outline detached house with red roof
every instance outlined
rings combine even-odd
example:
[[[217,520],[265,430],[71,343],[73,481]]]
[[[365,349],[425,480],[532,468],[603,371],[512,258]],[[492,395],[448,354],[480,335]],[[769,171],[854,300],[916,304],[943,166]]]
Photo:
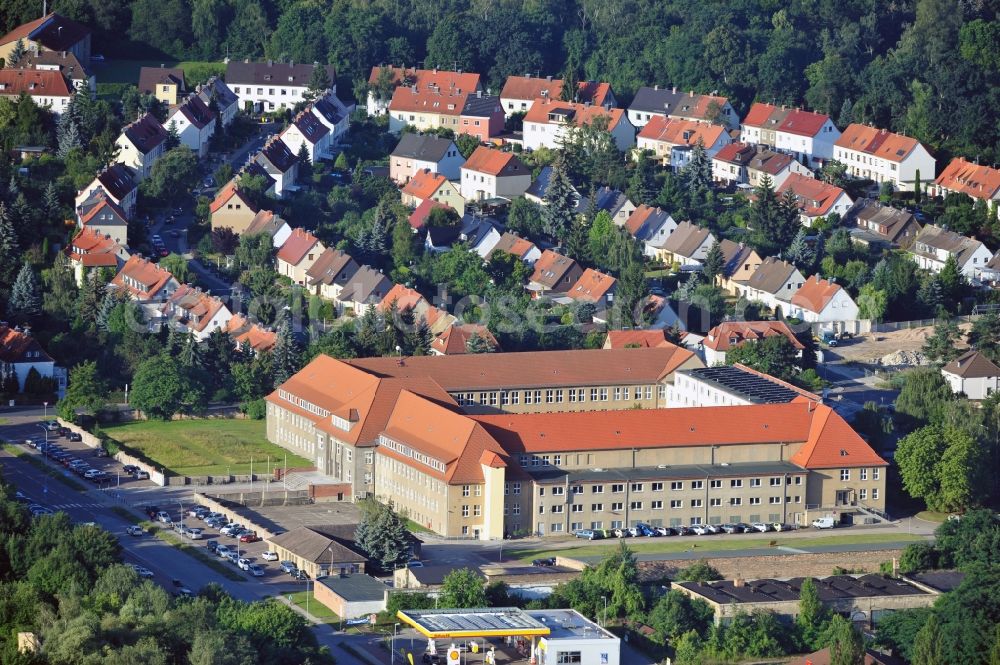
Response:
[[[480,145],[461,167],[460,193],[466,201],[480,201],[498,198],[512,199],[522,195],[531,185],[531,172],[514,153],[505,152]]]
[[[57,398],[64,398],[67,385],[67,373],[65,368],[56,366],[54,360],[31,334],[29,330],[16,326],[12,328],[5,322],[0,322],[0,386],[9,377],[16,379],[18,392],[24,392],[29,374],[34,370],[40,377],[54,381]]]
[[[739,125],[739,118],[727,98],[714,95],[706,95],[680,91],[675,87],[670,88],[657,85],[652,87],[644,86],[638,89],[628,109],[628,117],[634,126],[641,129],[655,117],[682,119],[723,125],[728,129],[736,129]]]
[[[537,99],[553,99],[558,100],[562,98],[563,80],[551,77],[508,76],[500,94],[500,99],[504,112],[508,117],[518,113],[527,113]],[[577,83],[577,89],[572,101],[610,109],[616,106],[617,102],[609,84],[605,82],[583,81]]]
[[[676,171],[687,165],[690,160],[692,149],[700,142],[703,146],[709,158],[713,158],[722,148],[730,143],[732,139],[724,126],[688,120],[654,116],[640,131],[637,138],[637,150],[650,150],[662,164]]]
[[[218,298],[204,292],[199,288],[183,284],[174,292],[160,308],[161,317],[166,319],[166,324],[181,332],[193,335],[198,342],[203,341],[217,330],[227,330],[232,314],[226,305]]]
[[[211,224],[212,229],[229,228],[238,234],[245,233],[258,214],[259,208],[239,188],[237,178],[233,178],[218,191],[210,206]]]
[[[939,196],[955,193],[965,194],[976,201],[980,201],[989,206],[992,214],[997,217],[1000,198],[1000,170],[989,166],[970,162],[961,157],[955,157],[939,176],[929,190]]]
[[[879,184],[890,181],[895,189],[912,188],[919,175],[921,182],[930,182],[935,178],[936,160],[920,142],[913,138],[864,125],[855,123],[848,126],[835,144],[835,158],[847,167],[847,173],[856,178],[870,179]]]
[[[328,158],[330,154],[331,137],[329,128],[314,115],[309,107],[295,115],[291,123],[279,136],[292,154],[297,156],[304,145],[306,153],[312,163]]]
[[[785,311],[788,315],[810,323],[838,323],[858,320],[859,308],[846,289],[832,281],[822,279],[814,275],[804,282],[791,298],[790,307]]]
[[[788,190],[794,195],[798,204],[800,221],[804,226],[809,227],[819,218],[826,218],[833,214],[838,214],[841,218],[853,207],[853,201],[844,190],[829,183],[811,177],[794,173],[787,176],[782,185],[775,190],[779,198]]]
[[[474,137],[482,143],[488,143],[490,139],[503,133],[505,127],[504,114],[499,97],[477,92],[468,96],[460,115],[460,124],[456,134],[464,134]]]
[[[61,72],[48,70],[0,69],[0,98],[15,100],[22,94],[27,95],[40,107],[49,109],[56,116],[62,113],[68,106],[73,93],[66,79]]]
[[[524,117],[523,128],[523,144],[525,149],[534,150],[543,147],[555,149],[561,147],[567,138],[568,128],[585,126],[601,118],[601,122],[605,123],[618,149],[625,151],[635,146],[635,129],[622,109],[607,109],[601,106],[572,102],[564,102],[557,99],[542,98],[535,101]]]
[[[19,25],[0,39],[0,57],[9,62],[11,53],[20,39],[27,52],[38,53],[45,51],[59,52],[64,51],[71,52],[80,62],[89,63],[91,55],[91,33],[90,28],[53,12],[41,18]]]
[[[435,337],[431,345],[431,353],[435,355],[457,355],[471,353],[470,349],[479,344],[480,348],[488,348],[493,352],[500,351],[499,343],[494,336],[485,325],[474,323],[461,324],[456,322],[452,324],[441,333]]]
[[[126,262],[118,273],[108,285],[112,288],[119,289],[126,295],[142,304],[149,303],[163,302],[173,294],[180,286],[171,273],[145,258],[134,254]]]
[[[129,257],[128,252],[112,238],[90,227],[84,226],[74,237],[63,251],[73,269],[77,284],[82,287],[84,278],[87,270],[97,268],[105,268],[117,273],[119,269]]]
[[[705,364],[709,367],[726,364],[726,354],[731,350],[748,343],[756,343],[770,337],[784,337],[800,354],[804,347],[795,336],[791,329],[782,321],[728,321],[720,324],[709,330],[702,342]]]
[[[449,180],[444,175],[425,169],[415,173],[403,187],[401,191],[401,201],[404,205],[416,209],[429,201],[452,208],[460,215],[464,215],[465,207],[465,199],[456,184]]]
[[[457,319],[446,311],[433,305],[417,291],[403,285],[395,284],[377,306],[378,310],[384,313],[389,313],[394,306],[398,315],[407,312],[411,312],[415,321],[425,320],[432,334],[439,335],[456,323]],[[396,325],[404,325],[401,320]]]
[[[470,96],[477,93],[453,82],[444,85],[435,82],[424,84],[414,84],[410,86],[400,86],[395,89],[389,105],[389,132],[398,133],[405,127],[411,127],[419,131],[440,128],[452,129],[456,134],[460,133],[462,113]]]
[[[127,237],[128,221],[124,211],[108,198],[103,190],[98,190],[83,202],[77,209],[78,225],[82,228],[87,228],[101,235],[109,238],[115,243],[123,247],[128,247]]]
[[[542,254],[540,249],[532,242],[511,232],[505,232],[497,243],[486,257],[487,262],[497,252],[501,251],[511,254],[530,266],[532,266],[540,259]]]
[[[625,227],[634,238],[643,243],[645,255],[652,258],[662,258],[666,252],[665,247],[667,240],[677,227],[677,223],[673,219],[671,215],[658,207],[655,208],[642,204],[632,212],[625,222]]]
[[[827,160],[834,158],[834,144],[842,135],[828,115],[815,112],[757,102],[753,104],[742,122],[740,141],[744,143],[768,146],[779,152],[791,155],[797,160],[810,167],[817,168]]]
[[[250,323],[243,315],[234,314],[227,324],[225,331],[232,339],[237,349],[247,345],[256,353],[260,353],[271,350],[277,342],[277,333],[254,323]]]
[[[142,117],[126,126],[116,141],[119,151],[119,160],[134,171],[136,179],[140,181],[149,176],[153,164],[164,154],[168,135],[165,129],[151,113],[146,113]]]
[[[85,203],[100,192],[123,212],[128,221],[135,215],[138,189],[131,170],[122,163],[116,163],[107,167],[86,187],[77,194],[75,205],[78,211],[82,208]]]
[[[436,68],[432,69],[422,69],[387,66],[373,66],[368,80],[369,88],[367,100],[367,111],[369,115],[381,115],[389,113],[391,126],[394,118],[401,126],[407,124],[416,124],[416,118],[408,119],[409,111],[399,106],[393,106],[392,101],[395,91],[402,86],[418,90],[425,89],[441,91],[460,91],[474,92],[482,90],[479,73],[449,71]]]
[[[607,320],[608,311],[612,305],[617,284],[617,280],[613,277],[588,267],[583,272],[578,280],[566,291],[565,296],[576,302],[593,304],[596,310],[595,319]]]
[[[306,283],[308,271],[325,251],[324,246],[312,233],[297,227],[276,254],[276,267],[279,274],[290,278],[294,284],[302,285]]]
[[[549,249],[546,249],[535,263],[533,273],[526,288],[536,297],[551,294],[559,294],[568,292],[581,277],[584,269],[573,259]]]
[[[215,129],[216,113],[211,110],[199,96],[191,95],[185,100],[169,110],[165,126],[176,130],[180,138],[181,144],[191,149],[200,157],[207,155],[210,141]]]

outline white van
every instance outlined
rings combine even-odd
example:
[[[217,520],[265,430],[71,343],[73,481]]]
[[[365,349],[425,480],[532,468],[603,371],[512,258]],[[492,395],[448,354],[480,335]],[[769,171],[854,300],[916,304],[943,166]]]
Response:
[[[834,518],[830,517],[823,517],[812,521],[811,525],[815,528],[820,529],[831,529],[835,527],[835,523]]]

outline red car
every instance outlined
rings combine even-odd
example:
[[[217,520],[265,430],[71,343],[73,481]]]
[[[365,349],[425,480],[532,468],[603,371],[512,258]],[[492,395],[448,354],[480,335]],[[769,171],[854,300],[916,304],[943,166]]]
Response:
[[[242,535],[239,539],[240,542],[251,543],[259,541],[261,539],[254,533],[249,533]]]

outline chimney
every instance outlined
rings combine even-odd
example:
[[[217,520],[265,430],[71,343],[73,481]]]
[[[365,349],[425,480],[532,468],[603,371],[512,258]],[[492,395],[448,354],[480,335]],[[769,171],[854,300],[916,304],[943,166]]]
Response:
[[[745,586],[745,581],[743,578],[737,577],[733,579],[733,584],[734,588],[741,588]]]
[[[553,78],[552,75],[547,75],[546,78],[547,81],[551,82]]]
[[[659,88],[658,84],[654,84],[654,90],[657,91],[659,90]]]
[[[672,93],[675,94],[677,93],[677,88],[675,85],[672,89]]]

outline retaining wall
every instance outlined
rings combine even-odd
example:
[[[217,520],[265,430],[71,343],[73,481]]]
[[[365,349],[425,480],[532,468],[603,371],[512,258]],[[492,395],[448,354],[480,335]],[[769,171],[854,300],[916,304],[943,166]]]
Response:
[[[133,465],[148,473],[151,481],[155,484],[162,487],[168,484],[166,477],[154,466],[147,463],[124,452],[120,451],[113,456],[112,458],[124,465]],[[79,426],[60,418],[56,418],[60,425],[67,428],[80,435],[83,443],[89,447],[96,449],[102,446],[99,438]]]
[[[267,539],[272,538],[280,533],[269,529],[259,524],[254,522],[242,513],[231,507],[213,498],[201,493],[195,493],[194,498],[196,503],[205,507],[214,512],[217,512],[223,515],[232,522],[237,522],[256,532],[259,537],[263,539]]]

